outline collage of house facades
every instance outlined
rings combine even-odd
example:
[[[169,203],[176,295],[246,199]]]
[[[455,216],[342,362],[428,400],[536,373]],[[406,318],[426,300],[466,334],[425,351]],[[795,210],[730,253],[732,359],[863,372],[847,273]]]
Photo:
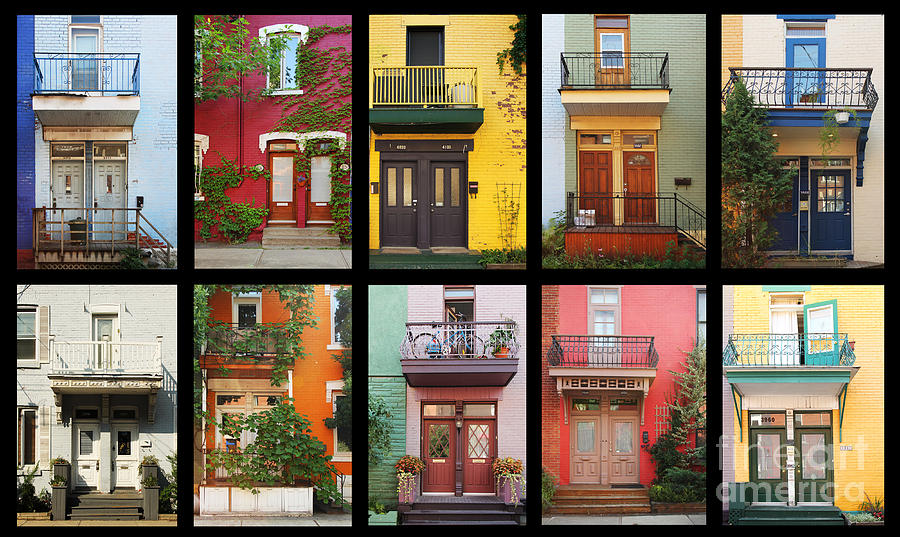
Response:
[[[155,14],[16,14],[17,238],[17,527],[240,527],[543,526],[885,526],[885,331],[885,14],[605,13],[506,5],[434,12],[289,7],[228,16],[186,3]]]

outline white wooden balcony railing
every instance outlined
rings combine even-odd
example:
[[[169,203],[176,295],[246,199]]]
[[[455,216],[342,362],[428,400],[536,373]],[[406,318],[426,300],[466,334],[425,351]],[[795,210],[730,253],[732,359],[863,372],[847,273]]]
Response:
[[[162,375],[161,353],[162,337],[158,335],[155,342],[70,341],[56,341],[52,337],[50,342],[51,368],[53,374],[102,375]]]

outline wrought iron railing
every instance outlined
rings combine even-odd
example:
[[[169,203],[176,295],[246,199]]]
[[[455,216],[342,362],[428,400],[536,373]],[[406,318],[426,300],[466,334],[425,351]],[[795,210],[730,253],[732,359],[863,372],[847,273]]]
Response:
[[[51,368],[53,374],[106,375],[141,374],[162,375],[161,352],[162,336],[158,336],[156,342],[79,341],[57,341],[53,337],[50,342]]]
[[[138,208],[50,208],[42,207],[33,209],[33,246],[36,256],[45,251],[64,253],[73,251],[86,252],[103,250],[113,252],[129,247],[149,250],[151,254],[167,266],[171,266],[173,246],[147,219]]]
[[[879,99],[871,76],[872,68],[849,69],[771,68],[730,68],[730,78],[722,92],[723,104],[732,92],[737,81],[741,81],[756,104],[761,107],[774,108],[790,108],[874,110]]]
[[[139,53],[36,53],[34,55],[34,93],[72,93],[97,92],[103,94],[140,95],[140,72]]]
[[[228,358],[239,359],[243,358],[252,359],[272,357],[291,354],[292,345],[284,323],[259,323],[252,326],[243,327],[236,323],[224,323],[216,322],[207,327],[205,356],[220,356]]]
[[[402,359],[463,359],[516,358],[519,348],[517,337],[517,324],[513,321],[489,321],[485,322],[407,322],[407,333],[399,347]]]
[[[802,333],[798,334],[731,334],[723,353],[723,366],[750,367],[789,367],[812,366],[851,366],[855,364],[854,342],[849,342],[847,333]]]
[[[569,367],[584,368],[607,367],[636,368],[657,368],[659,357],[654,345],[654,336],[584,335],[552,335],[552,341],[547,353],[548,365],[554,367]]]
[[[561,52],[561,88],[566,89],[669,89],[668,52]]]
[[[566,228],[623,225],[647,225],[666,226],[675,228],[702,247],[706,248],[706,220],[705,213],[678,193],[653,195],[633,194],[621,192],[600,194],[567,192],[566,217]]]
[[[374,76],[372,91],[372,106],[405,106],[466,107],[473,108],[478,106],[478,73],[476,67],[425,66],[403,66],[401,67],[373,68]]]

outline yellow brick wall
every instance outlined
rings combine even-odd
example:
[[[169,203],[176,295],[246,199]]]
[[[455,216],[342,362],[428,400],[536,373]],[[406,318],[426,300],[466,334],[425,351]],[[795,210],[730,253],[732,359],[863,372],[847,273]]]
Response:
[[[728,81],[730,76],[729,68],[738,67],[743,67],[743,28],[741,15],[722,15],[721,25],[722,70],[721,88],[724,88]]]
[[[864,498],[863,493],[884,498],[884,300],[884,288],[880,286],[845,285],[841,286],[812,286],[810,291],[804,293],[804,304],[833,300],[837,301],[839,332],[848,334],[849,340],[855,342],[855,364],[860,369],[849,385],[842,428],[843,442],[839,442],[839,410],[833,412],[835,504],[843,510],[857,510],[859,504]],[[768,294],[763,292],[761,286],[734,286],[734,333],[769,333]],[[743,411],[744,434],[743,442],[735,441],[735,479],[740,482],[749,480],[747,433],[748,413]],[[841,451],[840,446],[853,446],[851,451]],[[740,432],[735,422],[735,436]]]
[[[369,17],[369,88],[372,87],[373,68],[406,65],[406,23],[445,24],[445,66],[477,67],[480,87],[478,91],[484,111],[484,122],[475,134],[406,134],[376,135],[370,131],[370,182],[378,182],[380,168],[379,153],[374,150],[375,140],[400,139],[474,139],[475,150],[469,153],[468,180],[478,182],[478,198],[468,198],[468,248],[476,250],[502,247],[499,235],[500,223],[496,201],[497,184],[514,184],[519,192],[519,208],[516,240],[517,246],[525,246],[526,198],[526,76],[517,76],[507,63],[501,75],[497,64],[497,53],[510,47],[514,33],[508,26],[518,23],[516,15],[448,15],[429,19],[404,15],[378,15]],[[379,249],[379,195],[369,194],[369,248]]]

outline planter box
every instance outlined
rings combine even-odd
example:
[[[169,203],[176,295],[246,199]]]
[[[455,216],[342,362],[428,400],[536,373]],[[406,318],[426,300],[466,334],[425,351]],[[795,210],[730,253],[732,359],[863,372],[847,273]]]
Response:
[[[158,520],[159,516],[159,486],[148,486],[143,488],[143,516],[145,520]]]
[[[71,492],[72,482],[70,478],[71,468],[71,464],[53,464],[53,476],[61,475],[61,476],[65,477],[67,485],[67,492]]]
[[[141,480],[149,476],[151,476],[158,481],[158,465],[141,465]]]
[[[410,492],[405,492],[402,490],[398,491],[398,501],[401,505],[404,504],[413,504],[417,498],[419,493],[419,487],[421,478],[421,474],[416,474],[412,481],[412,486]]]
[[[669,514],[684,513],[705,513],[707,510],[707,505],[704,503],[680,503],[658,502],[651,502],[651,509],[653,513],[665,513]]]
[[[526,270],[526,263],[487,263],[485,266],[486,269],[517,270]]]
[[[51,512],[52,516],[52,520],[66,520],[66,499],[67,485],[58,486],[56,485],[52,485],[51,499],[52,507]]]
[[[22,512],[17,514],[17,520],[30,521],[49,521],[51,518],[51,512]]]
[[[240,514],[254,513],[260,515],[311,515],[313,508],[313,487],[256,487],[260,494],[254,494],[249,491],[234,487],[216,487],[200,486],[199,509],[200,514]]]
[[[503,502],[508,505],[521,504],[525,500],[524,489],[524,482],[513,482],[507,479],[502,479],[498,479],[498,495]],[[513,488],[515,488],[516,496],[513,495]]]

